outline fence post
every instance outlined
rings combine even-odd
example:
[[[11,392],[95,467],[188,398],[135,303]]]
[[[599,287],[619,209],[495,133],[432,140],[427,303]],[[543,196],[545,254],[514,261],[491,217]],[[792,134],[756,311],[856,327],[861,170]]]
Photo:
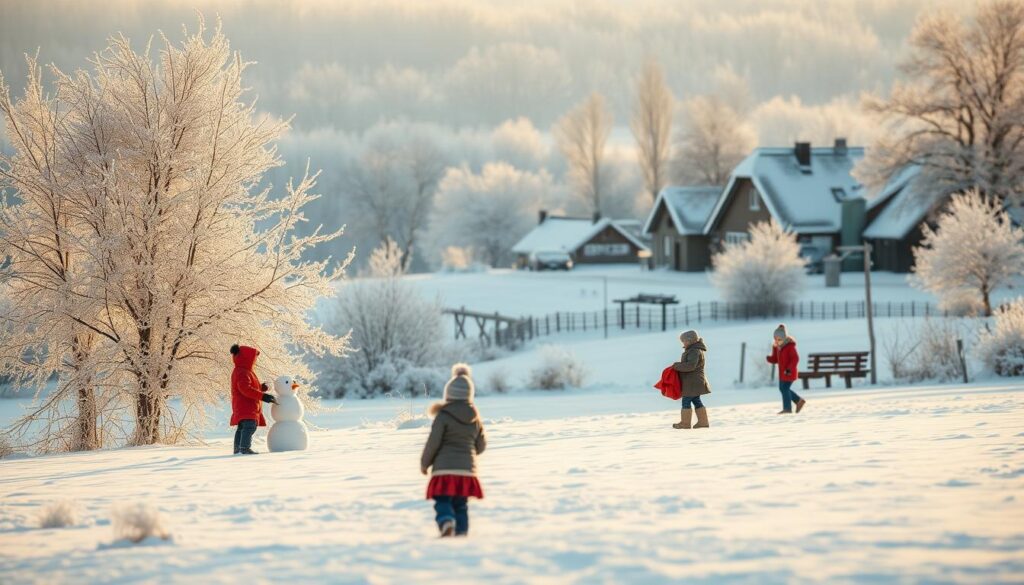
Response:
[[[697,320],[699,324],[701,321],[701,303],[702,302],[698,301],[697,306]]]
[[[684,306],[684,318],[685,324],[688,328],[689,324],[689,305],[685,305],[687,306]]]
[[[739,377],[739,382],[743,384],[744,378],[744,370],[745,358],[746,342],[741,342],[740,362]]]
[[[561,330],[561,325],[560,312],[556,312],[555,316],[556,318],[556,333],[560,332]]]
[[[968,382],[968,378],[964,353],[963,348],[963,340],[959,338],[957,340],[957,347],[958,355],[962,372],[963,381],[966,385]]]

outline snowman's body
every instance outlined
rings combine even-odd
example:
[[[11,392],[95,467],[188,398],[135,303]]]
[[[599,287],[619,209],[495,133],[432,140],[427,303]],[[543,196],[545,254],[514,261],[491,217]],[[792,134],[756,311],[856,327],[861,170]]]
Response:
[[[295,392],[297,385],[289,376],[283,376],[274,381],[274,386],[277,402],[271,409],[271,416],[274,422],[269,431],[267,438],[268,449],[272,452],[299,450],[305,450],[308,446],[308,429],[302,420],[304,413],[304,407]]]

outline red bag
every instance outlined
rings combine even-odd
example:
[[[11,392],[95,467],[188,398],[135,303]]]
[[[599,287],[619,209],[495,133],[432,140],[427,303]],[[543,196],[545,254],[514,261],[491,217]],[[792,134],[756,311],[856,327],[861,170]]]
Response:
[[[671,365],[663,370],[660,381],[653,386],[659,389],[664,396],[673,400],[679,400],[682,396],[682,386],[678,374]]]

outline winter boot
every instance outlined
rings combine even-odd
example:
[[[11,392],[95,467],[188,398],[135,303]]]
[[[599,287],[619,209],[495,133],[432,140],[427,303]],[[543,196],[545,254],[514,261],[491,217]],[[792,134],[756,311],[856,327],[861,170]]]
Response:
[[[455,524],[454,520],[446,520],[440,524],[439,528],[441,537],[444,538],[453,536],[455,532]]]
[[[707,412],[706,408],[702,407],[696,409],[697,422],[692,428],[708,428],[709,426]]]
[[[259,454],[259,452],[254,451],[251,449],[247,448],[239,450],[241,451],[238,452],[243,455],[252,455]]]
[[[691,420],[692,412],[690,408],[681,409],[681,419],[679,423],[675,423],[671,426],[676,429],[691,429]]]
[[[800,413],[806,403],[806,400],[801,398],[795,404],[796,409],[795,411],[796,413]]]

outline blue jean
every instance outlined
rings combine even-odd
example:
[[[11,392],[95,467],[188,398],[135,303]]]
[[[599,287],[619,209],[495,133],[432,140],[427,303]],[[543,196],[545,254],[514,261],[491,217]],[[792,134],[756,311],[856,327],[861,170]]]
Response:
[[[251,449],[252,438],[257,429],[257,421],[252,419],[239,420],[234,437],[234,453],[238,453],[243,450]]]
[[[436,521],[439,527],[446,521],[455,520],[455,535],[466,535],[469,529],[468,508],[468,498],[455,496],[434,496],[435,503],[434,506],[436,514]]]
[[[692,397],[686,397],[682,397],[681,408],[684,410],[689,410],[692,404],[693,408],[705,408],[701,400],[700,396]]]
[[[801,400],[801,397],[794,391],[791,388],[794,382],[792,381],[779,381],[779,389],[782,396],[783,406],[783,410],[790,413],[792,410],[792,402],[796,402]]]

